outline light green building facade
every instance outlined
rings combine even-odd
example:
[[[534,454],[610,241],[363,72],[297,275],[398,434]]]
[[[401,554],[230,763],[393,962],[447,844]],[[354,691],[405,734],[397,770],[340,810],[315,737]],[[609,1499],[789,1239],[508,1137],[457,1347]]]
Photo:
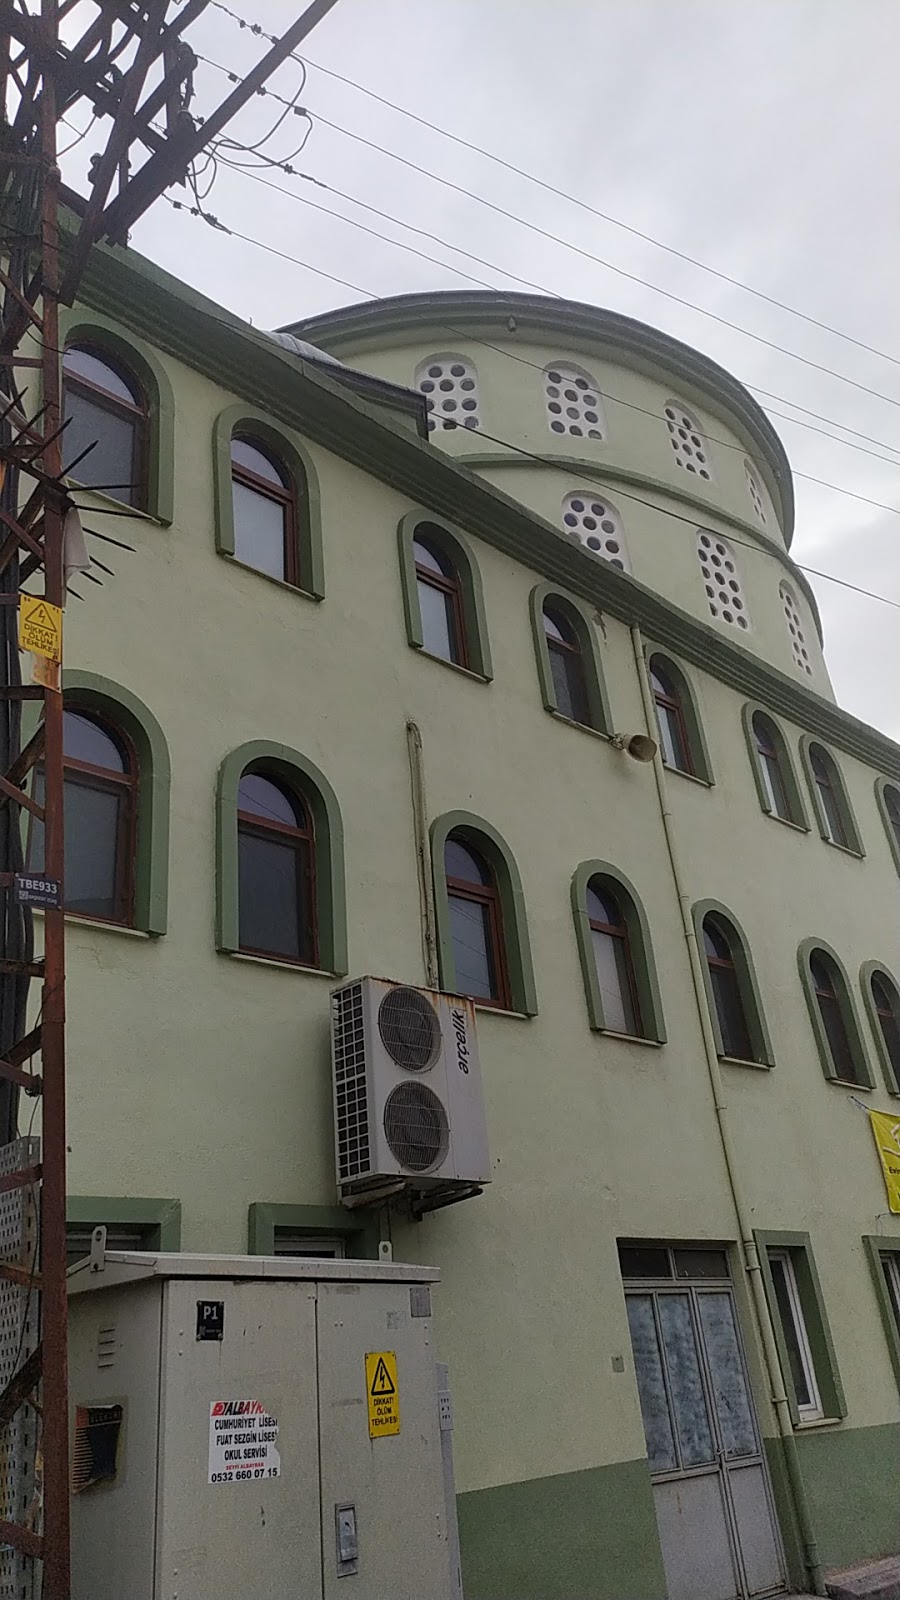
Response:
[[[146,1242],[199,1251],[273,1250],[289,1231],[371,1254],[383,1218],[336,1206],[329,1055],[329,991],[341,977],[373,973],[427,986],[434,955],[450,969],[441,859],[425,894],[417,849],[462,820],[498,851],[513,1009],[479,1007],[478,1031],[493,1174],[484,1194],[415,1222],[391,1218],[394,1257],[438,1265],[437,1330],[451,1373],[464,1578],[468,1600],[659,1600],[678,1591],[694,1544],[715,1543],[702,1494],[726,1507],[704,1594],[811,1586],[823,1571],[900,1548],[900,1338],[889,1263],[900,1247],[864,1105],[900,1115],[889,1022],[874,1009],[871,971],[900,974],[899,832],[890,825],[900,748],[834,705],[812,591],[789,555],[793,502],[788,462],[767,418],[735,380],[701,355],[631,320],[567,302],[482,293],[412,296],[327,315],[293,330],[375,384],[250,328],[126,251],[96,252],[67,335],[122,362],[143,384],[151,412],[149,511],[126,522],[108,497],[81,492],[84,522],[135,546],[112,557],[116,577],[66,610],[67,703],[106,717],[131,737],[140,769],[133,927],[69,919],[70,1218],[128,1226]],[[321,965],[315,970],[239,951],[234,804],[239,776],[250,762],[297,775],[315,814]],[[229,442],[235,429],[264,442],[308,481],[298,586],[273,580],[234,559]],[[627,1037],[605,1024],[583,893],[599,872],[627,904],[643,1037]],[[468,669],[424,650],[410,540],[421,522],[437,529],[463,578]],[[645,661],[653,655],[679,692],[694,774],[631,759],[609,736],[660,735]],[[727,1417],[752,1430],[736,1354],[719,1367],[706,1293],[733,1294],[766,1466],[737,1483]],[[580,627],[594,727],[559,715],[541,616],[553,599]],[[707,913],[728,935],[756,1061],[727,1060],[702,933]],[[653,1258],[687,1277],[628,1279],[641,1371],[661,1470],[651,1474],[618,1248],[710,1246],[710,1252]],[[854,1060],[852,1077],[830,1049],[808,954],[823,947]],[[414,391],[432,366],[436,407],[474,395],[479,426],[427,431]],[[781,819],[766,783],[751,718],[760,708],[772,720],[791,821]],[[824,747],[846,843],[832,843],[816,748]],[[617,549],[597,554],[578,538],[596,500]],[[669,1373],[652,1396],[655,1353],[683,1314],[694,1331],[668,1346]],[[788,1292],[812,1369],[798,1375]]]

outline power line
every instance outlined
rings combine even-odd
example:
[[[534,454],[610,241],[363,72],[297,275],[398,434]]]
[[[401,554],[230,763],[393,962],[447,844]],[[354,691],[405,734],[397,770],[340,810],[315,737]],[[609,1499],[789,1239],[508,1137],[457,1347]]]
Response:
[[[900,409],[900,399],[887,395],[844,374],[750,330],[716,313],[615,264],[533,222],[517,216],[512,212],[472,190],[424,167],[404,156],[317,113],[317,122],[470,199],[512,222],[528,229],[540,236],[597,264],[625,279],[662,296],[766,347],[797,361],[813,370],[836,379],[859,391]],[[204,62],[238,82],[238,75],[206,56]]]
[[[317,267],[275,247],[231,228],[201,210],[166,196],[173,209],[186,211],[208,223],[212,227],[244,242],[250,243],[279,258],[349,288],[366,299],[377,300],[378,296],[360,286]],[[479,427],[479,435],[539,464],[567,474],[570,480],[574,469],[570,465],[551,461],[545,457],[492,434]],[[800,570],[900,610],[900,603],[876,592],[865,589],[835,575],[795,562]],[[616,497],[630,499],[662,515],[697,528],[698,520],[655,505],[650,501],[617,487],[615,491]],[[900,516],[900,508],[887,505],[805,474],[796,474],[822,486],[848,495]],[[586,464],[579,464],[577,475],[605,483],[598,475],[601,470]],[[759,545],[728,533],[729,541],[755,551],[759,550]]]
[[[575,196],[491,151],[448,130],[310,58],[295,57],[323,74],[340,82],[391,110],[436,133],[457,145],[479,155],[542,189],[579,207],[589,214],[615,226],[734,287],[753,296],[867,352],[900,366],[900,359],[820,320],[672,246]],[[271,40],[271,36],[217,0],[213,0],[214,6],[240,25],[261,37]]]

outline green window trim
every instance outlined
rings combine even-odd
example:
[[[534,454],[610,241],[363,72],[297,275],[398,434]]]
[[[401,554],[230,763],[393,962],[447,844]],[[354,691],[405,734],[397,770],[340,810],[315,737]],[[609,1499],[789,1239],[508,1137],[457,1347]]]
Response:
[[[171,767],[167,743],[161,727],[147,707],[130,691],[102,675],[66,669],[63,673],[64,700],[68,709],[92,711],[122,727],[134,744],[138,764],[134,928],[155,936],[165,935],[167,927]]]
[[[872,1276],[889,1352],[897,1383],[900,1389],[900,1330],[887,1288],[881,1258],[885,1254],[895,1255],[900,1261],[900,1236],[863,1235],[863,1242]]]
[[[630,881],[620,870],[606,862],[595,860],[582,863],[576,870],[571,881],[571,897],[576,937],[584,982],[586,1002],[591,1030],[609,1033],[610,1037],[629,1038],[616,1030],[606,1030],[586,901],[586,891],[591,880],[597,878],[609,886],[621,906],[626,925],[643,1029],[642,1038],[661,1044],[666,1042],[666,1033],[648,920],[639,896]]]
[[[871,1091],[875,1085],[864,1044],[852,991],[845,968],[834,950],[818,937],[810,937],[802,941],[798,949],[798,966],[823,1074],[827,1081]],[[840,1009],[858,1076],[858,1081],[842,1079],[835,1073],[830,1049],[816,996],[814,983],[810,969],[810,958],[814,953],[823,955],[832,968]]]
[[[276,1228],[286,1228],[297,1234],[304,1234],[311,1238],[320,1238],[324,1235],[341,1236],[349,1253],[356,1260],[378,1260],[379,1231],[377,1222],[370,1217],[364,1221],[360,1214],[336,1207],[256,1202],[248,1207],[248,1254],[274,1256]]]
[[[742,708],[741,716],[750,762],[761,810],[771,818],[807,832],[811,831],[809,818],[787,741],[778,722],[764,706],[748,701]],[[791,815],[785,820],[774,811],[763,780],[753,723],[753,719],[758,713],[764,717],[773,737]]]
[[[459,530],[421,510],[408,513],[402,517],[398,526],[398,551],[407,640],[410,646],[426,654],[418,594],[413,543],[417,528],[428,527],[455,566],[460,582],[468,666],[462,670],[489,682],[494,678],[480,571],[470,544]],[[457,663],[443,663],[460,670]]]
[[[802,1427],[792,1380],[790,1364],[769,1263],[769,1248],[790,1251],[817,1383],[826,1420],[843,1419],[848,1413],[820,1282],[812,1250],[810,1235],[806,1232],[754,1230],[764,1288],[775,1336],[792,1421],[795,1428]]]
[[[742,1064],[752,1067],[770,1068],[775,1065],[775,1057],[749,944],[741,926],[728,908],[716,900],[708,899],[695,904],[691,910],[702,968],[710,1018],[720,1059],[730,1061],[736,1059],[725,1054],[705,950],[703,922],[711,913],[723,924],[731,947],[743,1005],[756,1059]]]
[[[261,574],[286,588],[321,601],[325,593],[320,488],[312,457],[296,435],[275,423],[260,410],[236,403],[222,411],[216,419],[213,432],[213,455],[216,549],[225,557],[235,561],[231,445],[234,434],[242,431],[268,445],[289,470],[295,486],[295,525],[301,582],[296,585]]]
[[[157,1230],[157,1238],[147,1248],[176,1253],[181,1247],[182,1206],[179,1199],[109,1196],[69,1195],[66,1199],[66,1222],[79,1225],[113,1225],[138,1226]]]
[[[888,812],[886,803],[885,790],[890,789],[894,791],[900,800],[900,785],[883,776],[879,776],[875,783],[875,790],[876,800],[887,837],[896,869],[900,874],[900,843]]]
[[[216,948],[223,953],[239,953],[238,854],[237,802],[239,781],[247,767],[259,765],[290,783],[299,780],[313,815],[316,858],[316,906],[320,961],[319,968],[340,977],[348,972],[346,900],[342,819],[337,798],[325,775],[305,756],[285,745],[257,739],[239,747],[224,758],[218,773],[216,809],[217,819],[217,893]]]
[[[175,429],[175,401],[172,385],[165,368],[155,351],[135,335],[124,338],[115,323],[96,312],[87,318],[79,312],[61,310],[60,315],[60,338],[64,346],[74,344],[91,344],[102,350],[134,372],[144,391],[148,406],[149,428],[149,448],[147,493],[146,514],[167,527],[174,521]],[[95,491],[101,499],[116,499],[112,491]],[[84,493],[95,493],[86,487]]]
[[[693,778],[712,787],[715,781],[711,758],[702,720],[698,712],[696,690],[684,668],[668,653],[650,643],[645,644],[645,654],[648,676],[651,671],[653,661],[658,660],[666,674],[672,681],[677,693],[687,734],[691,760],[694,768],[693,773],[687,774],[677,767],[666,766],[666,771]],[[650,692],[653,700],[653,687],[651,681]]]
[[[871,980],[873,976],[882,976],[899,996],[900,986],[888,967],[880,961],[869,960],[862,963],[860,970],[860,983],[865,1009],[868,1016],[886,1087],[889,1093],[894,1096],[900,1096],[900,1084],[886,1047],[871,988]]]
[[[439,971],[442,992],[456,993],[456,973],[450,925],[444,855],[447,838],[452,833],[458,833],[484,855],[495,874],[502,914],[504,943],[512,1000],[512,1011],[529,1016],[537,1015],[538,1008],[523,889],[515,859],[503,838],[488,822],[466,811],[454,810],[434,820],[431,826],[431,845]]]
[[[540,583],[532,590],[529,603],[537,669],[544,708],[555,717],[576,727],[585,726],[567,717],[559,710],[554,687],[547,639],[543,623],[543,607],[549,600],[561,611],[574,630],[579,642],[591,720],[589,729],[608,738],[614,731],[598,639],[589,608],[550,583]]]
[[[822,840],[847,854],[863,858],[865,853],[861,835],[849,799],[843,774],[837,761],[829,747],[820,739],[805,733],[800,737],[800,753],[811,798],[813,811]],[[831,839],[826,818],[823,812],[809,754],[811,745],[819,745],[829,757],[835,778],[834,792],[848,842],[846,847]]]

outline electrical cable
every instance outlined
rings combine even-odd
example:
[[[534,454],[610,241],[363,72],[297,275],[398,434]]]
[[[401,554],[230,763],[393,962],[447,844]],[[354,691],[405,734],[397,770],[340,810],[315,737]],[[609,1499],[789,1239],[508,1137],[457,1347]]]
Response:
[[[331,120],[316,112],[317,122],[482,205],[493,212],[580,256],[597,264],[625,279],[662,296],[764,346],[870,396],[900,409],[900,399],[885,394],[842,373],[748,329],[635,273],[628,271],[537,224],[517,216],[512,212],[472,190],[425,168],[401,154]],[[233,78],[232,71],[207,57],[202,57],[205,63]]]

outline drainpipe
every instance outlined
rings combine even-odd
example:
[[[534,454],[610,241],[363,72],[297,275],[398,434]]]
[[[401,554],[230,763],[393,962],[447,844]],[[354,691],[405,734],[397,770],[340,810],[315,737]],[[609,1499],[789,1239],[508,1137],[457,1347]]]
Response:
[[[664,765],[659,747],[653,763],[664,833],[686,941],[719,1136],[740,1233],[745,1267],[750,1280],[752,1305],[763,1351],[765,1369],[782,1445],[795,1516],[799,1528],[810,1587],[817,1596],[828,1595],[804,1483],[791,1414],[749,1210],[740,1182],[737,1160],[729,1126],[722,1074],[709,1009],[701,954],[679,860],[673,820],[668,803]],[[640,630],[635,624],[630,630],[648,735],[658,740],[658,728]]]
[[[407,720],[406,732],[411,788],[415,850],[416,850],[422,944],[427,985],[434,990],[438,987],[436,923],[428,835],[428,820],[422,739],[420,729],[414,721]]]

